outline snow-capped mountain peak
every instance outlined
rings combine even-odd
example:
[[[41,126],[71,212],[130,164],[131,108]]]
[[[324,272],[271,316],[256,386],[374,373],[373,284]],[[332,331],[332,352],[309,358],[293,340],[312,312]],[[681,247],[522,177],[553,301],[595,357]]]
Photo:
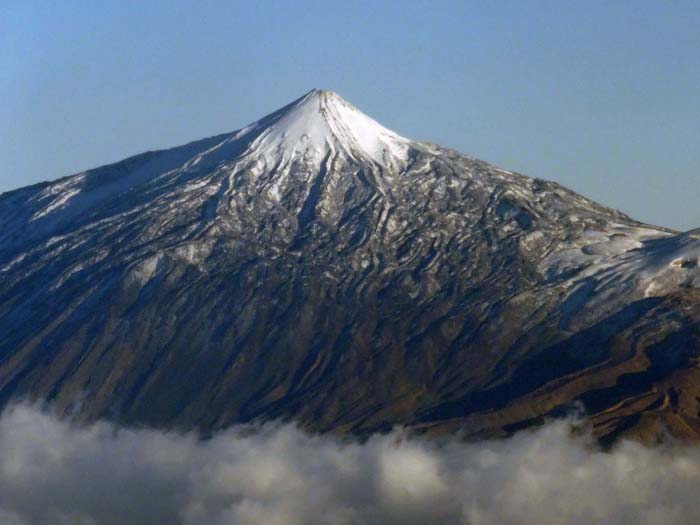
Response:
[[[610,396],[611,405],[596,403],[606,434],[627,428],[629,397],[640,407],[667,407],[662,384],[651,384],[646,368],[656,374],[692,354],[687,370],[697,370],[696,348],[700,323],[700,232],[682,234],[640,223],[550,182],[519,175],[449,149],[410,141],[383,127],[332,92],[314,90],[247,127],[166,150],[149,152],[69,177],[0,194],[0,404],[13,397],[50,399],[60,409],[80,405],[88,416],[111,415],[125,422],[208,429],[259,418],[292,417],[313,428],[364,432],[399,424],[454,425],[467,416],[473,432],[530,421],[593,391],[593,400],[623,377],[638,377]],[[696,385],[675,397],[688,400],[683,413],[698,413]],[[610,425],[610,410],[616,411],[622,426]]]
[[[386,167],[399,165],[406,160],[408,149],[411,141],[393,132],[366,115],[332,91],[314,89],[282,109],[250,125],[242,130],[240,138],[254,136],[248,152],[260,156],[278,165],[294,158],[301,157],[308,161],[320,162],[331,152],[346,154],[358,161],[369,161]]]

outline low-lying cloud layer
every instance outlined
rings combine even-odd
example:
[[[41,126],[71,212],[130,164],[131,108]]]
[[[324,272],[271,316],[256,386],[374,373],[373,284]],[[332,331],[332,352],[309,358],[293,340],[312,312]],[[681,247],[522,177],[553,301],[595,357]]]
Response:
[[[700,512],[700,448],[683,447],[651,449],[627,441],[608,454],[597,450],[584,438],[571,438],[567,421],[554,422],[533,432],[523,432],[509,439],[471,444],[453,442],[440,445],[426,440],[407,439],[400,432],[373,438],[363,444],[343,442],[331,437],[310,436],[292,426],[266,426],[251,432],[250,428],[234,428],[207,440],[146,430],[118,430],[105,423],[82,426],[62,421],[34,407],[19,405],[8,409],[0,419],[0,524],[5,525],[132,525],[183,524],[187,525],[424,524],[669,524],[696,523]]]

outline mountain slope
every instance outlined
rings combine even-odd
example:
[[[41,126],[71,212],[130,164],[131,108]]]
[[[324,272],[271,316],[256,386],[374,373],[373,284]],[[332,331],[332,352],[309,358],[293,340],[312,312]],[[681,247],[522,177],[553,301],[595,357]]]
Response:
[[[368,432],[399,423],[434,428],[475,421],[474,432],[491,432],[551,411],[531,409],[497,424],[474,415],[501,411],[552,382],[611,359],[617,350],[609,338],[643,320],[655,298],[700,286],[698,234],[681,234],[643,224],[590,201],[554,183],[528,178],[434,145],[412,141],[389,131],[331,92],[314,90],[282,109],[241,130],[169,150],[143,154],[112,165],[0,195],[0,393],[3,401],[19,396],[46,398],[64,410],[78,405],[86,417],[109,416],[121,422],[212,429],[256,418],[295,418],[314,430]],[[698,333],[694,313],[679,320],[678,329]],[[557,396],[555,405],[565,405],[583,394]],[[603,330],[586,344],[586,334]]]

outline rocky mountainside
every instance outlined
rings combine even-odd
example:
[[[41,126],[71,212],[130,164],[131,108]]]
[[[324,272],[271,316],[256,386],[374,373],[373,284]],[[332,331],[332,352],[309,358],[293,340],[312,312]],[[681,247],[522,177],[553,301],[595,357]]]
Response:
[[[48,400],[60,410],[78,410],[85,418],[108,417],[123,423],[209,430],[259,418],[293,418],[313,430],[364,433],[404,424],[435,433],[460,429],[472,435],[500,435],[576,406],[584,406],[598,435],[607,440],[627,432],[650,440],[664,426],[683,438],[700,436],[700,378],[696,369],[700,352],[700,231],[681,233],[643,224],[552,183],[513,173],[436,145],[408,140],[381,126],[332,92],[314,90],[282,109],[238,131],[167,150],[145,153],[117,163],[0,195],[0,402],[20,397]]]

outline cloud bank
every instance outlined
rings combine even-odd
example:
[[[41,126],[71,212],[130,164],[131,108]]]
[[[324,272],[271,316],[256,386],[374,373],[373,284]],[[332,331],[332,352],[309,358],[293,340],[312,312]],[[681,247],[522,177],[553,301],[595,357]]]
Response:
[[[117,429],[106,423],[78,425],[63,421],[33,406],[19,405],[6,410],[0,419],[0,524],[5,525],[171,525],[248,525],[535,524],[695,524],[700,513],[700,448],[675,446],[652,450],[627,441],[609,453],[598,451],[586,437],[571,438],[569,422],[558,421],[531,432],[522,432],[509,439],[468,444],[453,442],[439,444],[422,439],[409,439],[400,432],[374,437],[362,444],[329,437],[310,436],[291,425],[233,428],[207,440],[155,431]]]

